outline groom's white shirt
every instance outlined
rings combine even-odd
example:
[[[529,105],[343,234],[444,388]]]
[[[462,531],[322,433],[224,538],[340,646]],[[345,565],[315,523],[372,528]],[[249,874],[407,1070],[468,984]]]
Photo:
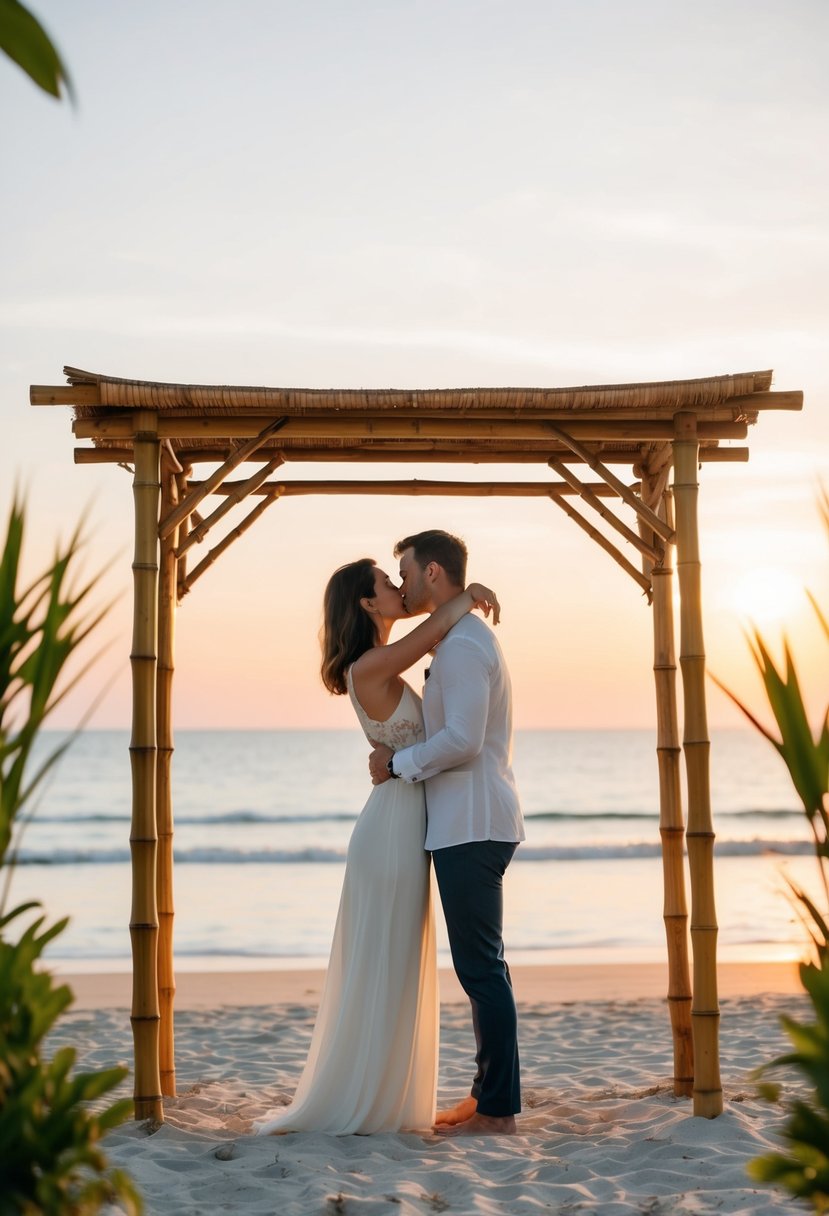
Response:
[[[511,685],[500,647],[492,631],[480,618],[469,613],[449,631],[437,648],[422,695],[426,740],[394,753],[394,772],[408,782],[426,781],[427,829],[425,848],[429,851],[480,840],[515,842],[525,839],[523,820],[511,766],[512,722]]]

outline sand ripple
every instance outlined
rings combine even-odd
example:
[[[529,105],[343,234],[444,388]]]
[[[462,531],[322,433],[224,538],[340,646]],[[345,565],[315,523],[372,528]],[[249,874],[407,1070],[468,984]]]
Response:
[[[482,1216],[534,1216],[538,1213],[656,1216],[726,1213],[736,1216],[791,1212],[792,1204],[775,1191],[752,1185],[745,1175],[745,1162],[776,1143],[780,1112],[755,1098],[749,1072],[784,1047],[777,1016],[798,1006],[799,997],[762,996],[722,1002],[722,1066],[727,1109],[717,1121],[694,1119],[689,1102],[672,1097],[670,1032],[664,1002],[651,1000],[532,1006],[521,1009],[521,1042],[525,1108],[516,1138],[445,1140],[427,1133],[335,1138],[314,1133],[256,1139],[249,1134],[252,1120],[291,1096],[310,1037],[314,1011],[302,1005],[186,1011],[177,1016],[178,1098],[167,1101],[165,1125],[129,1124],[106,1138],[110,1158],[133,1173],[145,1197],[149,1216],[210,1216],[225,1212],[294,1216],[428,1216],[431,1212]],[[86,1064],[102,1067],[131,1059],[131,1032],[124,1011],[68,1014],[53,1043],[73,1042]],[[468,1013],[451,1005],[443,1011],[440,1095],[446,1104],[468,1090],[472,1044]]]

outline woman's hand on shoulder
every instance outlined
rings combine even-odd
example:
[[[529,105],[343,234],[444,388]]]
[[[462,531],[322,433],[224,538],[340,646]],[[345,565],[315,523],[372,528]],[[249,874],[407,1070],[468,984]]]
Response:
[[[485,616],[489,617],[491,611],[493,624],[497,625],[500,620],[500,605],[495,592],[481,583],[474,582],[467,585],[466,590],[471,596],[473,600],[473,607],[481,609]]]

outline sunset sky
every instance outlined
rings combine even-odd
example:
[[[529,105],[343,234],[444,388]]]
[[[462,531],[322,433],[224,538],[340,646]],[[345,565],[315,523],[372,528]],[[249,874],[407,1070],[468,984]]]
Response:
[[[35,0],[33,6],[61,49],[76,83],[77,109],[45,98],[9,62],[0,63],[3,161],[0,398],[6,438],[0,453],[0,507],[5,513],[14,481],[28,488],[32,563],[89,507],[89,568],[115,560],[102,589],[118,598],[103,637],[113,642],[97,671],[62,710],[61,724],[73,723],[104,680],[115,680],[94,724],[128,726],[132,524],[131,478],[118,467],[74,465],[69,408],[31,409],[28,384],[61,383],[64,363],[118,376],[190,382],[330,387],[559,386],[692,377],[774,368],[775,388],[805,390],[803,413],[766,413],[750,432],[751,463],[701,467],[701,542],[709,667],[747,697],[760,700],[742,632],[751,618],[776,642],[784,626],[794,640],[816,706],[825,704],[826,654],[802,587],[829,601],[829,550],[815,501],[821,477],[828,485],[829,123],[829,8],[824,0],[628,0],[406,0],[148,1],[138,6],[79,0]],[[178,727],[348,727],[351,709],[323,691],[317,675],[321,590],[336,565],[367,554],[393,572],[392,545],[401,535],[435,525],[462,534],[471,548],[470,575],[496,587],[505,611],[499,634],[512,671],[518,727],[648,727],[653,720],[651,617],[637,587],[549,501],[301,497],[276,503],[195,587],[178,614],[176,720]],[[404,467],[401,476],[509,478],[511,469]],[[736,725],[735,712],[711,685],[712,725]]]

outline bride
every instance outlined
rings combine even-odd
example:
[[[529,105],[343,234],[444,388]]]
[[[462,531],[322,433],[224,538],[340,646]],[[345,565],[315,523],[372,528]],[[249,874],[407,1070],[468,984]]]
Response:
[[[348,848],[344,881],[324,989],[305,1067],[290,1105],[270,1111],[255,1126],[256,1135],[306,1130],[346,1135],[431,1127],[435,1114],[439,1017],[434,922],[430,896],[429,855],[424,851],[425,805],[422,785],[396,780],[375,786],[358,818]],[[465,614],[478,606],[497,623],[500,609],[494,592],[475,582],[399,641],[387,643],[393,623],[408,616],[399,588],[368,558],[340,567],[329,580],[324,599],[322,681],[332,694],[348,694],[367,738],[398,750],[424,738],[420,700],[400,674],[425,656]]]

